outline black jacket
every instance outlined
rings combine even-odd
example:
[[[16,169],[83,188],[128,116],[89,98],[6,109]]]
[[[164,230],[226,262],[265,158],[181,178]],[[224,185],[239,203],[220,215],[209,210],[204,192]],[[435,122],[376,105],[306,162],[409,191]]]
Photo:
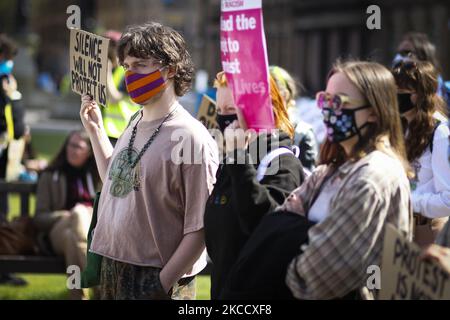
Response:
[[[308,229],[315,224],[300,214],[286,211],[276,211],[265,216],[261,221],[243,248],[236,262],[230,272],[224,288],[221,291],[220,299],[231,300],[293,300],[294,296],[286,284],[286,274],[289,265],[293,259],[297,259],[302,252],[301,247],[308,242]]]
[[[274,175],[265,175],[261,182],[257,181],[256,176],[258,165],[265,154],[261,154],[260,158],[256,160],[256,165],[248,164],[222,164],[218,171],[215,187],[206,204],[204,222],[206,247],[213,264],[211,279],[211,299],[218,299],[226,281],[231,268],[250,235],[256,227],[263,216],[272,211],[283,202],[286,196],[303,182],[304,178],[302,165],[298,158],[291,154],[285,154],[280,156],[272,162],[279,161],[279,171]],[[268,151],[281,147],[289,148],[292,144],[291,140],[287,134],[281,133],[279,139],[279,144],[271,146],[271,142],[268,136],[259,136],[268,146]],[[245,155],[248,161],[251,157],[247,151]],[[253,144],[262,142],[257,140]]]

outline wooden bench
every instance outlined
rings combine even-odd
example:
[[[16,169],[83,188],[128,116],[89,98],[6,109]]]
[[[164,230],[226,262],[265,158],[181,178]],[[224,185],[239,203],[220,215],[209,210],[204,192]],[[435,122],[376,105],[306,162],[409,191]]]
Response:
[[[61,256],[39,256],[7,255],[0,255],[0,273],[66,273],[64,258]],[[0,179],[0,193],[6,192],[12,194],[18,194],[20,197],[20,216],[27,217],[31,216],[30,205],[31,196],[35,194],[37,185],[36,183],[26,182],[6,182]]]
[[[0,255],[0,273],[66,273],[66,269],[63,256],[10,256]],[[27,217],[31,216],[30,205],[31,196],[36,193],[37,184],[28,182],[6,182],[0,179],[0,193],[3,192],[18,194],[20,195],[20,215]],[[200,275],[210,275],[211,271],[211,264],[208,263],[207,267],[201,271]]]

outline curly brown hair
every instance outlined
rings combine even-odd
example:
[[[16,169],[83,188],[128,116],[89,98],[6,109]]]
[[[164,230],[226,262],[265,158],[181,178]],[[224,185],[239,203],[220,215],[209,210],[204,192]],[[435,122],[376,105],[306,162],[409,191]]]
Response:
[[[420,157],[430,144],[437,121],[433,116],[436,111],[445,115],[445,103],[441,97],[437,94],[438,84],[438,74],[436,69],[432,63],[424,61],[406,60],[395,65],[392,71],[398,88],[402,90],[408,90],[416,93],[417,99],[415,109],[416,113],[414,119],[409,123],[405,129],[408,129],[409,133],[406,138],[406,147],[407,157],[410,162]]]
[[[118,45],[118,55],[120,64],[123,64],[124,60],[127,55],[144,59],[153,58],[157,60],[164,66],[173,67],[176,71],[174,78],[174,86],[176,95],[181,97],[190,89],[194,75],[194,66],[190,55],[187,49],[186,44],[183,38],[178,32],[171,28],[155,22],[150,22],[142,25],[129,26],[123,34]]]

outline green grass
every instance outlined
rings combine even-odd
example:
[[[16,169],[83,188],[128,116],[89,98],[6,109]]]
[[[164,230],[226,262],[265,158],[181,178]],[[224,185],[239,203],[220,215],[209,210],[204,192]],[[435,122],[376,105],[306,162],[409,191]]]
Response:
[[[197,279],[197,300],[210,300],[210,276],[198,276]]]
[[[20,276],[27,280],[29,284],[24,287],[16,287],[0,285],[0,300],[59,300],[68,298],[68,291],[66,288],[66,276],[61,274],[53,275],[31,274],[20,274]],[[58,149],[62,144],[65,137],[64,135],[57,136],[48,134],[40,134],[33,134],[33,146],[38,153],[38,157],[49,160],[54,156]],[[210,276],[197,276],[197,300],[210,300]],[[9,197],[10,219],[19,216],[19,204],[20,200],[18,195],[10,194]],[[30,202],[31,213],[35,211],[35,198],[33,197]]]
[[[29,284],[23,287],[17,287],[0,285],[0,300],[67,300],[69,292],[66,288],[66,277],[63,275],[51,275],[29,274],[17,274],[27,280]],[[197,276],[197,300],[210,300],[210,280],[209,276]]]
[[[37,153],[37,156],[47,160],[51,160],[56,154],[62,146],[67,135],[63,133],[54,133],[36,132],[32,132],[32,138],[31,142],[32,146]]]
[[[0,300],[58,300],[67,299],[68,295],[68,291],[66,288],[66,277],[63,275],[50,275],[28,274],[27,275],[17,274],[27,280],[29,284],[23,287],[17,287],[0,285]]]
[[[18,194],[9,194],[9,212],[8,217],[10,220],[16,217],[20,216],[19,207],[20,209],[20,198]],[[30,208],[31,216],[33,216],[35,211],[35,208],[36,200],[34,195],[32,195],[30,201]]]
[[[24,287],[16,287],[0,285],[0,300],[56,300],[67,299],[68,295],[68,291],[66,288],[66,275],[52,275],[32,274],[20,275],[20,276],[27,280],[29,284]],[[210,300],[210,276],[197,276],[197,300]],[[19,216],[19,196],[11,194],[9,197],[10,213],[9,218],[13,218]],[[34,197],[31,201],[30,205],[32,212],[34,212],[35,202]]]

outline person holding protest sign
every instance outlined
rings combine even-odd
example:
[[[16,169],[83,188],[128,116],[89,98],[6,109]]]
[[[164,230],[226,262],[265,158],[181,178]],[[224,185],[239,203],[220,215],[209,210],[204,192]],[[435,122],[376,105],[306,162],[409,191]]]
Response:
[[[450,215],[450,169],[447,163],[447,151],[449,147],[449,130],[445,113],[445,103],[437,93],[438,80],[437,71],[429,61],[402,60],[394,67],[392,71],[397,83],[399,108],[402,117],[405,121],[406,149],[408,159],[415,171],[415,177],[411,180],[412,200],[415,217],[414,241],[423,246],[433,243]]]
[[[302,187],[295,189],[278,210],[281,215],[284,211],[298,214],[314,224],[308,229],[307,244],[302,246],[300,252],[290,263],[287,271],[286,282],[296,299],[315,299],[362,298],[369,298],[373,295],[365,288],[367,277],[367,266],[380,265],[386,224],[391,223],[410,238],[412,233],[411,220],[410,191],[407,175],[412,173],[407,162],[396,99],[396,88],[394,78],[387,68],[373,62],[350,61],[343,63],[337,63],[329,75],[326,91],[317,93],[317,103],[323,114],[328,136],[320,153],[321,164]]]
[[[244,138],[245,120],[234,102],[231,90],[228,86],[226,75],[223,71],[217,74],[214,86],[217,88],[217,105],[218,111],[217,122],[221,130],[225,135],[225,149],[226,157],[218,170],[217,179],[214,189],[207,203],[205,213],[205,236],[208,253],[213,263],[211,279],[211,299],[220,299],[222,290],[226,283],[227,277],[231,267],[237,258],[241,249],[262,217],[284,201],[286,196],[303,182],[304,178],[302,164],[292,151],[292,145],[293,127],[288,118],[287,109],[273,78],[270,78],[270,90],[276,129],[272,132],[263,132],[248,139]]]
[[[104,183],[98,205],[98,221],[93,236],[90,251],[102,256],[100,283],[102,299],[195,299],[195,277],[206,265],[206,256],[203,227],[204,206],[214,183],[218,161],[217,146],[205,127],[191,116],[178,102],[178,98],[187,92],[193,77],[193,65],[184,40],[180,34],[171,28],[152,22],[146,24],[128,27],[120,39],[118,49],[119,61],[126,70],[126,83],[131,99],[143,107],[133,118],[113,149],[105,130],[98,105],[88,96],[83,96],[80,114],[82,121],[90,136],[100,175]]]
[[[33,221],[40,232],[39,240],[40,249],[45,252],[49,252],[64,255],[66,266],[76,265],[83,271],[86,263],[86,256],[87,234],[92,215],[93,200],[96,192],[100,186],[100,180],[96,166],[94,157],[87,133],[83,131],[73,131],[68,136],[61,149],[49,166],[40,176],[37,189],[36,214]],[[79,289],[71,289],[70,294],[71,299],[81,299],[88,298],[86,293]]]
[[[304,168],[311,172],[314,170],[318,154],[318,148],[316,138],[312,126],[298,118],[294,118],[294,112],[296,108],[297,88],[295,81],[289,73],[283,68],[276,66],[271,66],[269,69],[271,75],[274,79],[287,106],[291,121],[294,126],[294,144],[300,148],[300,159]]]

